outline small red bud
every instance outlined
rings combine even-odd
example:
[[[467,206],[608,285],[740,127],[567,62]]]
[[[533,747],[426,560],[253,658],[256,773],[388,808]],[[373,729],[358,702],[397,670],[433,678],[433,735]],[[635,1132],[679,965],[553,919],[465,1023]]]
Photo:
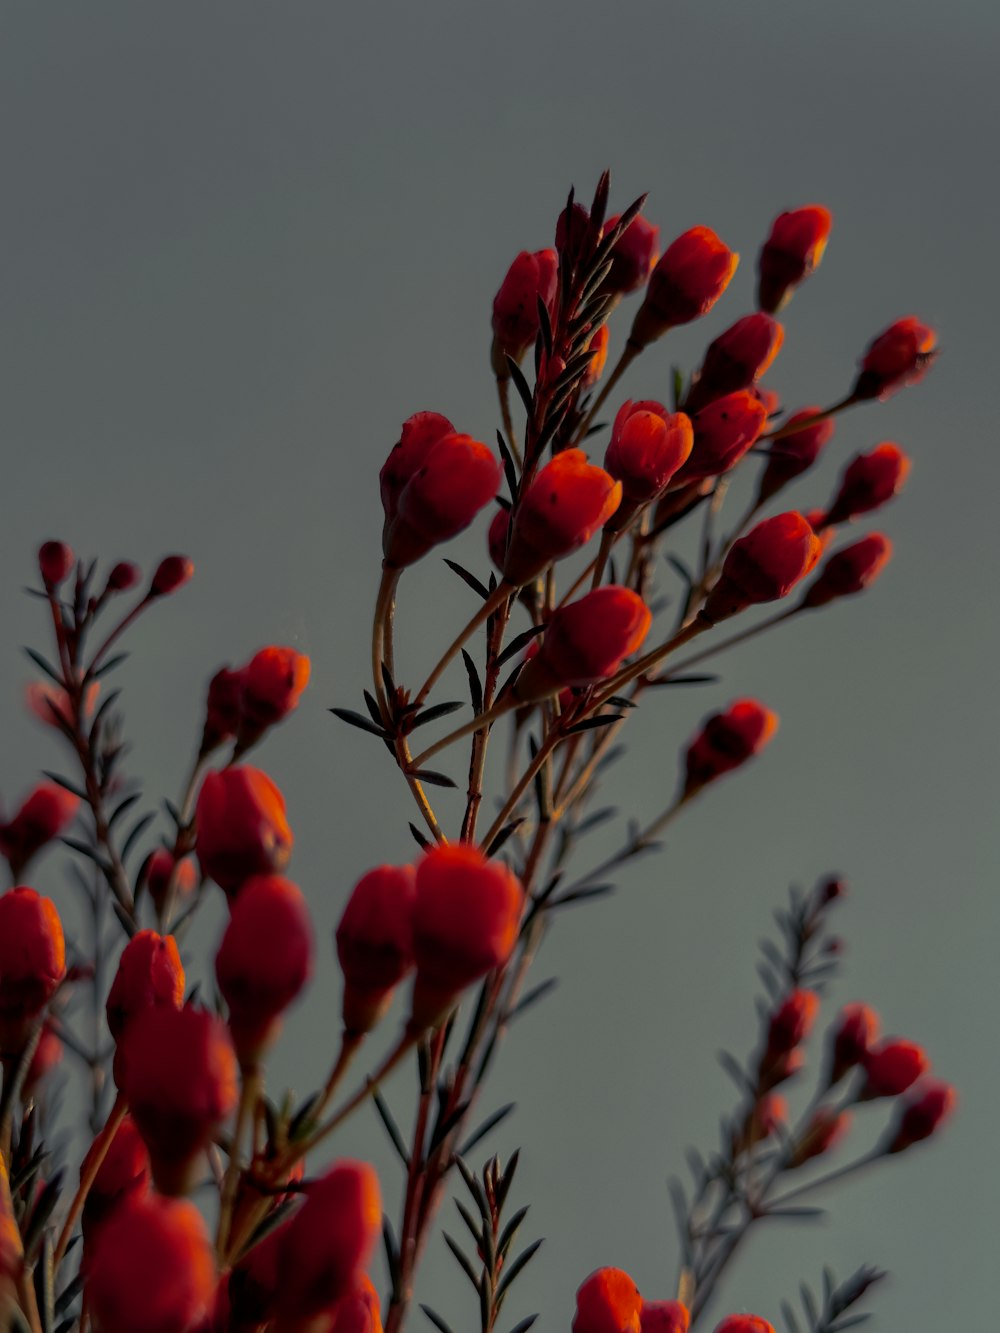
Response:
[[[810,1033],[819,1010],[819,998],[815,991],[800,988],[791,992],[771,1016],[768,1029],[766,1059],[800,1046]]]
[[[914,1089],[900,1107],[895,1120],[889,1131],[889,1140],[885,1151],[890,1154],[902,1151],[916,1143],[934,1135],[954,1111],[957,1103],[956,1089],[946,1083],[927,1081]]]
[[[240,673],[242,688],[242,713],[240,727],[240,739],[244,745],[256,738],[267,728],[283,720],[296,708],[310,678],[311,665],[309,658],[289,647],[269,646],[260,650]]]
[[[689,745],[685,760],[685,796],[691,795],[719,777],[739,767],[761,751],[776,733],[779,721],[776,714],[755,700],[743,699],[734,702],[724,711],[710,717]]]
[[[635,217],[615,243],[610,253],[612,266],[601,287],[603,294],[626,295],[643,286],[647,281],[658,257],[659,228],[640,215]],[[618,222],[621,215],[614,215],[607,220],[604,230],[608,235]]]
[[[287,821],[283,796],[274,782],[264,773],[247,765],[206,773],[198,799],[196,813],[197,838],[196,849],[203,871],[220,885],[229,896],[235,894],[243,882],[252,876],[282,871],[290,859],[293,837]]]
[[[188,557],[173,555],[163,558],[154,573],[147,596],[151,598],[172,594],[189,581],[194,575],[194,564]]]
[[[672,490],[709,477],[719,476],[734,467],[757,441],[766,425],[766,406],[756,395],[746,390],[740,390],[716,399],[694,412],[691,418],[694,434],[693,447],[689,458],[673,477],[671,485]]]
[[[106,1013],[109,1029],[116,1043],[114,1074],[116,1085],[122,1088],[125,1078],[125,1035],[136,1016],[147,1009],[161,1007],[180,1008],[184,999],[185,975],[175,939],[147,929],[138,932],[127,944],[122,954],[106,1001]]]
[[[641,1333],[688,1333],[690,1322],[690,1314],[686,1306],[675,1300],[643,1301],[641,1311]]]
[[[687,323],[707,313],[726,289],[737,267],[739,256],[728,249],[711,229],[701,226],[690,229],[673,241],[652,270],[644,301],[636,315],[628,341],[634,348],[641,349],[675,326]]]
[[[583,546],[609,519],[621,503],[622,485],[601,468],[590,464],[581,449],[570,449],[562,452],[540,470],[525,492],[513,514],[513,526],[503,568],[504,577],[514,586],[521,587],[542,572],[550,564]]]
[[[634,1282],[625,1271],[613,1267],[603,1267],[591,1273],[581,1285],[576,1294],[576,1310],[572,1325],[572,1333],[640,1333],[641,1327],[642,1298]]]
[[[831,1033],[831,1057],[829,1086],[833,1086],[849,1071],[862,1062],[878,1037],[880,1026],[878,1016],[873,1009],[861,1002],[844,1006]]]
[[[655,499],[665,488],[690,455],[694,440],[692,422],[684,413],[670,414],[662,404],[654,401],[629,401],[622,406],[615,419],[604,461],[606,472],[622,485],[624,502],[608,523],[614,527],[619,526],[619,518],[625,512],[630,518],[636,507]]]
[[[509,356],[518,363],[535,340],[539,328],[538,305],[539,298],[551,310],[556,294],[558,260],[554,249],[546,249],[534,253],[523,251],[513,261],[494,299],[492,320],[493,338],[492,362],[495,373],[505,378],[509,375],[505,357]]]
[[[832,216],[829,210],[820,205],[809,205],[779,215],[773,223],[770,234],[763,246],[758,261],[758,304],[762,310],[774,313],[787,303],[796,287],[816,269],[825,250],[832,224]]]
[[[813,425],[790,430],[788,434],[769,442],[769,458],[761,478],[756,499],[758,504],[762,504],[814,465],[835,433],[836,426],[835,419],[822,417]],[[822,408],[815,406],[802,409],[788,419],[785,427],[794,427],[821,413]]]
[[[0,850],[10,864],[13,880],[20,880],[24,870],[36,854],[66,830],[74,819],[79,805],[79,798],[57,784],[46,782],[38,785],[29,795],[11,820],[0,824]]]
[[[413,916],[415,900],[415,874],[412,867],[380,866],[367,873],[355,885],[336,931],[337,954],[345,981],[343,1016],[345,1032],[353,1034],[369,1031],[381,1017],[390,1002],[393,989],[413,967]]]
[[[801,514],[791,511],[762,521],[734,543],[726,557],[720,578],[709,594],[701,614],[709,623],[718,623],[750,605],[781,599],[814,567],[821,550],[821,544],[810,525]]]
[[[74,557],[72,550],[67,544],[56,541],[46,541],[40,548],[38,554],[39,569],[44,583],[47,589],[54,590],[67,578],[73,567]]]
[[[65,944],[62,926],[55,904],[28,886],[18,886],[0,895],[0,1054],[9,1057],[18,1056],[30,1033],[34,1020],[49,1001],[65,975]]]
[[[162,917],[167,908],[167,890],[172,877],[174,894],[181,900],[189,897],[196,887],[198,878],[197,870],[193,860],[184,857],[176,867],[172,853],[162,848],[153,853],[146,870],[146,888],[158,914]]]
[[[750,389],[771,365],[781,349],[784,337],[783,326],[766,314],[758,312],[742,318],[716,338],[709,346],[685,403],[689,412],[715,399],[739,390]]]
[[[806,591],[802,604],[806,607],[817,608],[841,597],[856,594],[866,589],[877,579],[892,555],[892,543],[881,533],[872,533],[851,545],[832,554],[826,561],[817,578]]]
[[[895,442],[882,442],[869,453],[856,456],[844,471],[838,492],[823,520],[824,527],[844,522],[861,514],[877,509],[894,497],[902,488],[910,469],[910,460]]]
[[[801,1139],[795,1148],[788,1162],[787,1169],[796,1169],[808,1161],[830,1151],[838,1145],[850,1130],[852,1119],[850,1112],[846,1110],[839,1111],[828,1107],[819,1107],[813,1112]]]
[[[860,364],[860,371],[851,394],[853,400],[886,399],[904,386],[918,383],[923,378],[938,353],[935,331],[911,315],[896,321],[871,343]]]
[[[136,585],[141,579],[141,571],[137,564],[125,561],[116,563],[109,574],[107,582],[107,590],[112,593],[120,593],[128,591]]]
[[[862,1062],[866,1078],[859,1094],[859,1100],[870,1100],[885,1096],[897,1096],[911,1087],[930,1067],[926,1054],[917,1043],[899,1039],[887,1039],[879,1045],[868,1050],[863,1057]]]
[[[615,585],[604,585],[557,609],[549,622],[537,651],[529,655],[514,687],[514,695],[520,702],[535,702],[568,687],[582,688],[613,677],[624,660],[640,648],[651,626],[652,614],[640,596],[629,589]]]
[[[412,1028],[422,1030],[440,1021],[460,991],[495,967],[505,963],[516,943],[525,895],[518,879],[503,863],[490,860],[475,845],[439,844],[426,852],[416,866],[413,942],[416,969],[410,1023]]]
[[[726,1317],[716,1328],[715,1333],[776,1333],[773,1325],[761,1317],[750,1314],[734,1314]]]

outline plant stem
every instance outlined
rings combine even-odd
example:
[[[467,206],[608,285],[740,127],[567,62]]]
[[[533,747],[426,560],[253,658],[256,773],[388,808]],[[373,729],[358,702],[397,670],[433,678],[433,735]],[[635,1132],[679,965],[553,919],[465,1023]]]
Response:
[[[460,651],[467,639],[513,596],[517,590],[502,580],[499,585],[462,629],[438,661],[416,696],[414,702],[419,705],[423,703],[447,667]]]
[[[59,1236],[53,1255],[53,1266],[57,1269],[65,1253],[77,1221],[82,1211],[88,1195],[117,1131],[127,1112],[127,1104],[123,1096],[119,1093],[106,1124],[92,1144],[81,1167],[80,1182]]]

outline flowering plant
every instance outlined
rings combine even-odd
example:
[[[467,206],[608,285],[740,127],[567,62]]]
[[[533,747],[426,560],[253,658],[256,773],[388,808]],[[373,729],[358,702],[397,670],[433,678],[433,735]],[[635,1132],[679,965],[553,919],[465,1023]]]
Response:
[[[630,398],[617,406],[601,464],[587,456],[601,409],[633,362],[673,328],[698,320],[723,296],[739,259],[708,227],[693,227],[659,252],[659,232],[634,205],[610,217],[606,174],[587,209],[571,196],[555,227],[555,248],[518,254],[495,296],[491,356],[503,425],[495,451],[432,410],[410,416],[379,474],[385,526],[364,711],[334,707],[337,718],[377,739],[415,804],[413,862],[372,868],[346,898],[334,942],[343,981],[340,1038],[309,1097],[267,1096],[266,1060],[317,962],[307,897],[288,876],[295,838],[278,785],[246,757],[297,709],[310,678],[308,658],[277,645],[210,677],[193,768],[164,835],[129,776],[113,678],[121,640],[136,619],[193,577],[191,561],[168,555],[148,579],[124,561],[104,576],[56,540],[40,547],[38,596],[52,620],[54,650],[29,653],[43,677],[30,688],[29,707],[64,740],[66,758],[0,827],[12,887],[0,896],[0,1314],[4,1327],[102,1333],[342,1333],[401,1328],[412,1308],[417,1270],[446,1191],[453,1186],[469,1242],[444,1238],[473,1289],[483,1333],[499,1328],[509,1291],[542,1242],[515,1248],[527,1208],[510,1209],[517,1155],[476,1166],[472,1155],[513,1109],[482,1104],[498,1045],[550,987],[529,981],[536,951],[563,909],[607,895],[616,869],[654,846],[665,826],[770,743],[779,721],[766,703],[744,697],[712,712],[682,753],[676,796],[646,827],[631,823],[620,850],[595,867],[570,871],[605,812],[591,805],[632,716],[677,689],[715,681],[691,669],[739,642],[869,588],[892,554],[887,536],[839,534],[898,493],[909,465],[890,441],[850,461],[825,507],[762,514],[830,445],[838,415],[920,380],[935,356],[935,334],[914,318],[900,319],[870,344],[851,387],[828,405],[786,413],[762,380],[785,340],[776,316],[821,260],[832,219],[815,204],[779,216],[759,254],[758,308],[715,339],[690,377],[676,371],[669,401]],[[845,887],[831,876],[779,912],[780,941],[763,945],[760,1041],[745,1062],[724,1057],[738,1094],[714,1151],[691,1153],[692,1183],[672,1186],[681,1250],[673,1289],[641,1296],[626,1271],[608,1266],[580,1279],[573,1333],[681,1333],[701,1320],[733,1257],[762,1219],[809,1217],[799,1198],[910,1149],[936,1132],[955,1102],[917,1044],[881,1036],[873,1009],[851,1004],[830,1022],[806,1107],[793,1119],[782,1088],[805,1071],[805,1049],[842,947],[828,925]],[[418,576],[409,570],[497,502],[486,537],[492,573],[446,562],[480,604],[415,689],[395,640],[395,605]],[[853,1308],[880,1275],[868,1267],[781,1312],[790,1332],[834,1333],[859,1320]],[[401,1210],[382,1216],[388,1186],[368,1164],[326,1152],[350,1153],[352,1115],[372,1102],[402,1163]],[[94,925],[90,944],[65,932],[55,902],[37,891],[36,860],[57,839],[74,854],[72,874]],[[59,1150],[53,1072],[67,1049],[90,1078],[90,1140],[71,1175],[75,1146]],[[208,895],[224,897],[228,923],[213,947],[215,997],[191,993],[184,972]],[[385,1090],[402,1063],[416,1066],[418,1089],[409,1136],[400,1129]],[[424,744],[421,733],[467,704],[436,696],[461,656],[472,717]],[[622,354],[604,382],[608,321],[625,296],[643,291]],[[874,1146],[852,1152],[854,1115],[871,1102],[892,1106]],[[406,980],[412,980],[396,1038],[356,1075]],[[764,463],[742,516],[730,521],[723,501],[760,456]],[[760,1315],[728,1314],[716,1333],[766,1333],[774,1326]],[[453,826],[436,792],[454,787],[458,746],[465,789]],[[389,1294],[380,1300],[371,1277],[380,1235]],[[656,576],[664,552],[675,580],[664,598]],[[683,559],[685,533],[700,522],[693,559]],[[212,1203],[201,1210],[187,1197],[209,1184]],[[444,1316],[425,1304],[430,1323],[449,1333]]]

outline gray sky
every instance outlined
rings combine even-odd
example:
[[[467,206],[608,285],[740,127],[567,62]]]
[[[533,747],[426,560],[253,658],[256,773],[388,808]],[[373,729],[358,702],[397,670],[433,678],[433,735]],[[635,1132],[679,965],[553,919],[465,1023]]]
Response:
[[[785,315],[786,345],[767,381],[793,406],[840,396],[867,341],[898,315],[916,313],[939,330],[944,353],[925,385],[845,420],[821,470],[788,498],[804,508],[826,501],[845,458],[885,438],[899,441],[915,461],[906,493],[883,517],[897,554],[878,589],[734,654],[720,686],[652,701],[612,791],[615,801],[651,818],[672,790],[679,748],[701,717],[737,695],[756,694],[781,714],[781,731],[764,759],[720,787],[675,828],[665,857],[630,869],[616,898],[561,919],[538,966],[563,984],[506,1048],[489,1099],[520,1104],[492,1146],[524,1149],[517,1199],[532,1203],[525,1236],[547,1235],[510,1318],[540,1308],[548,1328],[568,1327],[575,1287],[599,1263],[627,1267],[647,1297],[670,1296],[677,1255],[664,1184],[688,1143],[709,1147],[730,1089],[714,1058],[723,1044],[741,1054],[752,1040],[755,949],[788,885],[840,869],[853,888],[839,922],[849,942],[848,975],[831,1003],[867,998],[891,1030],[920,1040],[963,1101],[949,1134],[833,1196],[827,1224],[760,1235],[733,1269],[721,1309],[752,1309],[778,1322],[778,1303],[829,1261],[843,1276],[864,1261],[893,1271],[874,1304],[880,1328],[968,1327],[996,1308],[990,1237],[995,1214],[997,773],[991,568],[996,520],[995,426],[986,395],[996,360],[996,65],[1000,16],[988,3],[807,3],[425,3],[1,4],[0,97],[4,171],[0,385],[6,499],[1,526],[4,720],[0,789],[9,802],[57,752],[21,712],[22,642],[40,642],[37,607],[21,595],[40,539],[62,536],[81,552],[145,562],[178,548],[196,559],[197,580],[140,628],[125,680],[134,765],[152,794],[175,793],[184,776],[207,676],[268,642],[288,642],[313,656],[314,681],[301,712],[259,757],[285,791],[298,844],[292,870],[316,912],[321,974],[274,1062],[273,1077],[305,1087],[326,1057],[338,994],[329,936],[351,883],[369,865],[410,856],[408,796],[377,745],[331,721],[324,709],[360,698],[379,554],[378,470],[406,415],[429,407],[489,441],[498,422],[488,364],[489,302],[514,252],[546,246],[570,182],[586,194],[607,164],[618,208],[645,189],[665,240],[698,222],[713,226],[744,258],[727,297],[707,319],[647,355],[622,386],[630,396],[664,397],[670,360],[695,364],[707,340],[751,307],[754,252],[776,212],[809,201],[829,204],[836,221],[825,263]],[[415,679],[470,607],[460,587],[434,558],[405,577],[399,655]],[[435,1239],[418,1293],[461,1327],[476,1316],[456,1267]],[[376,1156],[390,1201],[399,1187],[377,1129],[365,1120],[336,1146],[343,1154]],[[481,526],[448,553],[484,569]],[[36,886],[61,897],[58,857],[40,863]],[[406,1075],[387,1094],[405,1116]]]

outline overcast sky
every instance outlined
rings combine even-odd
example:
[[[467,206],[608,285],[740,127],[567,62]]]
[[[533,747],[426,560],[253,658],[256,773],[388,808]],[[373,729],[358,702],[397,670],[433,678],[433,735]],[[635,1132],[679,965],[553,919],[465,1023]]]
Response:
[[[688,1142],[710,1148],[730,1089],[714,1058],[723,1044],[742,1054],[754,1039],[755,947],[788,885],[840,870],[853,889],[838,923],[849,943],[847,977],[830,1002],[869,999],[891,1030],[920,1040],[963,1103],[947,1135],[832,1196],[828,1223],[759,1236],[732,1270],[722,1305],[768,1316],[829,1261],[841,1275],[868,1261],[894,1274],[873,1304],[880,1329],[966,1328],[995,1313],[997,910],[995,617],[997,275],[996,71],[1000,10],[982,0],[943,6],[912,0],[553,3],[105,3],[1,3],[0,117],[3,151],[0,407],[3,456],[1,790],[8,805],[59,753],[22,711],[23,642],[41,642],[39,609],[21,594],[41,539],[63,537],[82,553],[152,562],[171,549],[193,556],[198,578],[137,631],[124,680],[135,770],[153,796],[177,793],[190,757],[206,678],[267,642],[290,643],[313,657],[313,684],[299,714],[259,755],[285,792],[298,841],[292,872],[314,907],[322,968],[273,1065],[273,1080],[309,1087],[327,1058],[339,992],[329,936],[353,880],[372,864],[410,857],[408,796],[378,745],[330,720],[326,707],[359,702],[379,557],[378,469],[410,412],[433,408],[485,441],[499,424],[488,367],[489,302],[513,254],[546,245],[570,183],[588,195],[602,167],[612,167],[616,209],[643,191],[666,240],[695,223],[713,226],[744,258],[727,297],[706,320],[647,355],[622,386],[634,397],[665,397],[670,360],[695,365],[707,340],[752,307],[753,254],[778,210],[822,201],[836,217],[826,261],[786,314],[786,344],[768,380],[792,407],[841,395],[868,340],[897,316],[914,312],[938,329],[944,353],[925,385],[845,419],[819,473],[789,497],[804,509],[827,501],[843,461],[883,439],[897,440],[914,458],[907,491],[883,517],[897,554],[877,589],[727,658],[723,683],[650,701],[611,796],[647,819],[671,793],[679,747],[702,717],[738,695],[756,694],[782,716],[767,757],[723,784],[674,829],[664,856],[631,867],[617,897],[560,919],[537,966],[563,984],[507,1045],[486,1102],[519,1104],[491,1147],[524,1150],[516,1200],[533,1204],[525,1236],[547,1235],[510,1318],[538,1308],[548,1329],[567,1329],[578,1282],[600,1263],[627,1267],[647,1297],[670,1296],[678,1257],[665,1187]],[[398,655],[415,681],[470,608],[466,593],[434,558],[405,578]],[[462,1328],[478,1317],[440,1238],[432,1241],[418,1294]],[[363,1118],[336,1151],[376,1158],[393,1211],[400,1181],[373,1119]],[[484,571],[482,524],[449,553]],[[57,855],[40,863],[36,887],[66,900]],[[407,1117],[409,1076],[399,1075],[386,1096]],[[595,836],[594,859],[618,842]]]

